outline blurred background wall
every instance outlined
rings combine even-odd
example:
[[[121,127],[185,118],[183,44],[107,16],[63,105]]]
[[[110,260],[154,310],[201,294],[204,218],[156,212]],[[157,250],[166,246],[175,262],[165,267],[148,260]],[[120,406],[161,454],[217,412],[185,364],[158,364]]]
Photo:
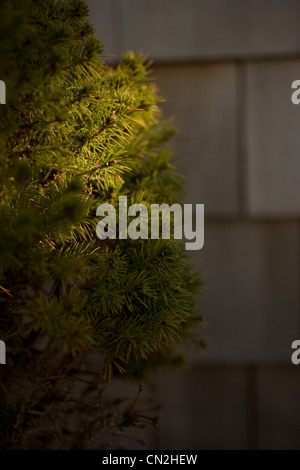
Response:
[[[127,50],[144,50],[155,62],[154,73],[166,102],[162,105],[167,116],[173,116],[181,132],[173,142],[181,160],[181,168],[187,179],[187,202],[206,204],[206,244],[195,262],[198,267],[206,271],[206,283],[212,290],[200,307],[208,319],[210,346],[205,355],[192,355],[192,369],[176,375],[159,374],[153,382],[153,393],[164,405],[161,415],[161,429],[150,434],[147,448],[168,449],[300,449],[300,369],[291,364],[291,343],[300,337],[299,317],[300,235],[300,108],[291,103],[291,83],[300,78],[300,0],[89,0],[92,21],[95,25],[97,34],[115,61]]]

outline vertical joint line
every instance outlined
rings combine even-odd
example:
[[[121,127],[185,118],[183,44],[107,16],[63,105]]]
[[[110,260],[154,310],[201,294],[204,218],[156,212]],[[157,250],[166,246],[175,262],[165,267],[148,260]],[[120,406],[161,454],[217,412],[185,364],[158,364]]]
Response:
[[[247,66],[245,62],[241,60],[242,61],[236,61],[237,79],[237,160],[237,176],[238,180],[237,184],[238,186],[237,190],[238,196],[238,207],[239,217],[243,219],[247,217],[249,204],[248,201],[248,177],[247,173],[248,169],[247,160],[247,121],[246,117],[247,111]]]
[[[247,432],[248,450],[260,450],[260,440],[259,433],[260,435],[259,416],[259,394],[258,375],[259,371],[256,365],[246,367],[246,397],[247,419]]]
[[[112,41],[112,45],[114,57],[113,61],[117,63],[119,60],[120,56],[124,51],[124,15],[123,0],[111,0],[111,19]]]

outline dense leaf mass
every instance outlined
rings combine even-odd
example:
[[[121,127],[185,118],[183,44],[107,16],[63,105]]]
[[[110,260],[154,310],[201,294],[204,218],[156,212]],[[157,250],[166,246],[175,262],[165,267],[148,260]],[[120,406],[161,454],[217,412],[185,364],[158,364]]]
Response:
[[[96,207],[105,201],[116,206],[120,195],[127,195],[130,201],[144,204],[181,202],[181,183],[168,142],[175,132],[170,122],[164,121],[158,106],[160,99],[156,86],[149,76],[149,65],[141,54],[128,53],[117,67],[107,66],[101,58],[102,46],[95,37],[87,18],[88,10],[84,0],[8,0],[2,3],[0,18],[0,50],[1,62],[0,79],[6,82],[7,104],[0,107],[0,338],[7,342],[10,368],[22,370],[24,389],[12,396],[9,391],[14,386],[14,378],[8,374],[2,381],[3,407],[8,424],[7,431],[17,440],[23,428],[58,398],[57,381],[67,379],[84,353],[99,353],[99,369],[103,369],[102,379],[110,379],[114,375],[130,373],[140,377],[144,368],[161,360],[167,362],[174,356],[173,347],[183,339],[193,336],[197,320],[194,314],[195,297],[200,281],[192,272],[182,244],[172,240],[115,240],[101,241],[96,238]],[[1,427],[0,436],[8,438]],[[50,385],[42,386],[51,376]],[[35,410],[29,418],[28,408]]]

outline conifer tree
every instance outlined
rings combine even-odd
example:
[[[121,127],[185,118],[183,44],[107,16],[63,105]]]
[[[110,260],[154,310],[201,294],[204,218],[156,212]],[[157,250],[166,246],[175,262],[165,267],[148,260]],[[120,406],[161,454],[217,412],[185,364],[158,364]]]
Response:
[[[117,207],[119,196],[126,195],[130,203],[180,203],[182,182],[176,169],[168,142],[175,132],[172,125],[163,119],[159,107],[160,98],[155,83],[149,78],[149,62],[140,54],[128,53],[116,68],[107,66],[101,56],[103,49],[87,19],[88,9],[84,0],[7,0],[1,3],[0,26],[1,79],[6,83],[6,104],[0,106],[0,337],[7,344],[7,366],[0,366],[0,445],[2,449],[53,448],[77,449],[88,448],[97,434],[97,448],[105,447],[105,436],[148,421],[157,425],[156,419],[141,417],[136,408],[136,401],[117,412],[117,404],[108,398],[104,405],[103,391],[107,382],[130,377],[140,382],[148,371],[162,364],[172,365],[180,360],[175,348],[183,340],[198,341],[198,319],[195,313],[195,299],[201,283],[192,271],[182,244],[174,240],[99,240],[96,236],[96,207],[107,202]]]

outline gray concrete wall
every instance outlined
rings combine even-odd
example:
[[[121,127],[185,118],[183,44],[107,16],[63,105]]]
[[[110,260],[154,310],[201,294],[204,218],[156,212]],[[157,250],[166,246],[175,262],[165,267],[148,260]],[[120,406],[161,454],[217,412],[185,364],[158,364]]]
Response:
[[[187,200],[192,203],[204,203],[206,207],[206,246],[195,263],[204,270],[211,292],[200,307],[206,314],[209,325],[210,348],[205,356],[193,355],[193,369],[180,375],[160,376],[154,381],[158,399],[166,403],[162,413],[162,428],[151,437],[149,446],[154,448],[201,449],[300,449],[300,369],[291,365],[291,342],[300,337],[299,317],[300,233],[300,108],[291,104],[291,83],[300,78],[300,1],[295,0],[90,0],[92,21],[100,38],[107,44],[107,52],[114,55],[114,62],[128,49],[146,51],[155,62],[154,73],[166,102],[163,106],[165,113],[173,116],[181,131],[174,141],[175,150],[181,155],[181,168],[187,179]]]

